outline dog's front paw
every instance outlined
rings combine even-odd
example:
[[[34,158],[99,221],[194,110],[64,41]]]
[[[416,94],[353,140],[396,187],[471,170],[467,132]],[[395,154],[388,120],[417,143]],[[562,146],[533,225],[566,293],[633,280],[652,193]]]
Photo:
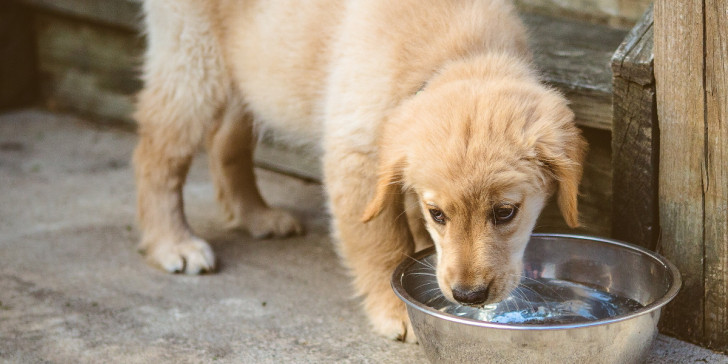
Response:
[[[410,343],[417,343],[417,339],[415,335],[409,318],[403,303],[394,310],[382,311],[375,313],[369,315],[375,332],[390,339]]]
[[[296,218],[286,211],[274,208],[270,208],[250,214],[244,218],[234,218],[229,225],[230,228],[242,228],[246,230],[255,238],[281,237],[285,237],[293,235],[301,235],[304,231],[302,225]]]
[[[211,247],[203,240],[195,237],[191,237],[181,241],[165,240],[159,241],[145,249],[144,252],[149,263],[158,267],[171,273],[199,274],[205,272],[210,272],[214,270],[215,266],[215,259]]]

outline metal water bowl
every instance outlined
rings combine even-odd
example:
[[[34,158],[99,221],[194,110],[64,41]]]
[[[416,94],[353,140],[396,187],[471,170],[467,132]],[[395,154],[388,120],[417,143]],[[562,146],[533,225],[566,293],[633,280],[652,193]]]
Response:
[[[657,325],[662,307],[675,297],[681,285],[681,277],[675,266],[659,255],[637,246],[614,240],[583,236],[551,234],[533,234],[524,254],[524,271],[520,286],[504,301],[481,309],[460,306],[447,301],[438,288],[434,274],[435,256],[432,248],[423,251],[402,263],[393,274],[392,285],[396,294],[405,302],[415,333],[429,360],[435,363],[633,363],[643,362],[657,333]]]

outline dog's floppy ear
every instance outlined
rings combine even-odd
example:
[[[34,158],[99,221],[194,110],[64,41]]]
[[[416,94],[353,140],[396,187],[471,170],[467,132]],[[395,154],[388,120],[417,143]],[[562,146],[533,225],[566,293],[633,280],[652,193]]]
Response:
[[[587,149],[587,144],[578,128],[574,125],[574,114],[566,105],[562,105],[555,110],[551,110],[550,122],[555,123],[558,127],[541,135],[538,139],[536,147],[539,160],[544,164],[556,180],[558,184],[557,202],[565,221],[569,227],[574,228],[579,226],[578,202],[579,188],[583,170],[583,163]]]
[[[380,161],[379,176],[376,185],[375,194],[373,198],[368,204],[362,217],[362,222],[367,222],[378,216],[388,204],[393,203],[401,197],[400,192],[403,185],[403,178],[402,176],[405,164],[405,158],[400,158],[387,160],[385,157]]]

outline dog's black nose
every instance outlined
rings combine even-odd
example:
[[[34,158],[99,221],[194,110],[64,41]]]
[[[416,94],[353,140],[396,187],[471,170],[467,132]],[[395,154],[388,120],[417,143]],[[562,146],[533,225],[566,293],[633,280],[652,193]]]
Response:
[[[466,305],[478,305],[483,303],[487,300],[489,293],[489,286],[483,285],[484,286],[479,286],[469,290],[465,290],[460,287],[453,287],[452,292],[453,298],[460,303]]]

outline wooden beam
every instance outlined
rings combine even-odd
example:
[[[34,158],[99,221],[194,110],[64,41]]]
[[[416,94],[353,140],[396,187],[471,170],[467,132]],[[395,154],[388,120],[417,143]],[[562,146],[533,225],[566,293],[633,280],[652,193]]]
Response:
[[[655,4],[655,71],[657,91],[657,107],[661,134],[659,192],[660,224],[662,228],[660,251],[678,266],[683,276],[683,289],[672,304],[667,306],[662,324],[663,329],[681,338],[706,345],[714,349],[728,351],[728,300],[726,293],[728,282],[728,212],[728,136],[727,127],[728,105],[726,93],[728,74],[726,66],[728,46],[726,22],[727,0],[688,0],[678,1],[658,0]]]
[[[141,31],[141,12],[142,0],[17,0],[35,8],[62,14],[72,17],[121,28]]]
[[[576,121],[579,125],[604,130],[611,130],[612,118],[612,72],[608,65],[613,54],[626,35],[625,31],[604,26],[587,23],[532,14],[520,14],[529,31],[531,47],[533,51],[535,63],[542,73],[543,80],[561,91],[567,96],[576,115]]]
[[[657,203],[659,144],[653,64],[653,13],[651,5],[636,26],[629,33],[615,53],[612,59],[613,81],[612,174],[613,209],[612,214],[612,237],[655,250],[659,229],[658,202]]]
[[[681,292],[665,310],[662,322],[663,329],[679,337],[699,341],[704,331],[703,240],[703,171],[704,143],[703,36],[702,0],[688,0],[676,2],[659,0],[655,3],[655,68],[658,116],[661,135],[659,193],[660,222],[662,230],[660,251],[678,267],[682,274],[683,284]]]
[[[705,308],[704,341],[711,347],[728,352],[728,0],[705,0],[705,87],[706,108],[705,125],[706,136],[704,185],[705,207],[704,233],[705,245],[705,277]]]
[[[143,39],[133,32],[118,28],[101,27],[85,22],[78,22],[73,19],[45,14],[35,14],[35,29],[37,36],[38,67],[42,78],[41,92],[46,105],[52,110],[69,110],[106,120],[122,120],[132,125],[131,114],[133,110],[133,95],[141,88],[142,82],[137,75],[141,65],[143,46]]]

